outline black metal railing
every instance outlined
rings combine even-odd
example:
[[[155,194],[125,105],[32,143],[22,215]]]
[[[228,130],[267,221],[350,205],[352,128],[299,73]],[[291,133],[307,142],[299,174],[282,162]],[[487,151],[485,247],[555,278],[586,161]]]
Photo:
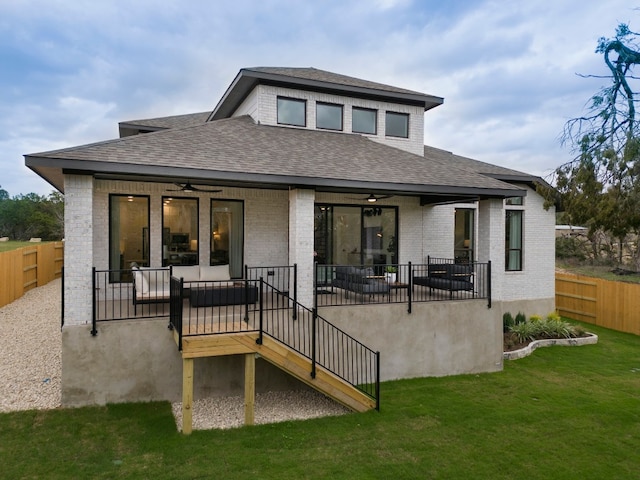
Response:
[[[345,265],[325,265],[315,264],[315,305],[319,307],[326,306],[395,303],[408,303],[411,292],[409,288],[410,284],[410,264],[402,265],[349,266]]]
[[[268,296],[260,293],[260,280],[202,281],[182,281],[182,288],[178,292],[177,285],[177,278],[172,276],[172,283],[171,298],[176,307],[180,306],[181,325],[180,334],[184,336],[207,334],[232,333],[255,331],[256,327],[257,312]],[[174,325],[171,317],[175,313],[171,311],[169,324]],[[278,308],[272,305],[268,308]]]
[[[281,266],[251,267],[245,266],[245,278],[248,280],[255,280],[264,279],[264,286],[265,290],[264,294],[268,296],[268,302],[266,302],[269,308],[277,308],[284,307],[283,303],[286,301],[288,296],[292,301],[297,302],[297,264],[290,266]]]
[[[315,265],[315,306],[330,306],[395,303],[406,303],[410,314],[412,303],[451,300],[487,299],[489,309],[491,305],[491,262],[480,262],[458,261],[451,259],[428,257],[426,264],[368,265],[353,266],[341,265]]]
[[[144,268],[145,284],[140,277],[138,282],[130,280],[136,275],[131,269],[120,269],[98,270],[93,268],[92,280],[93,284],[93,325],[97,322],[138,318],[147,318],[166,317],[169,312],[169,286],[170,268]]]
[[[242,285],[215,285],[222,282],[184,282],[179,285],[179,279],[171,277],[171,300],[170,327],[177,330],[179,349],[184,337],[211,334],[258,332],[257,342],[261,344],[264,334],[277,340],[311,361],[310,376],[315,377],[318,367],[322,367],[356,388],[376,401],[379,410],[379,354],[318,315],[316,309],[310,309],[298,303],[285,292],[263,279],[241,281]],[[219,305],[209,304],[214,297],[203,297],[202,291],[231,289],[244,288],[251,293],[244,297],[241,304]],[[239,301],[237,297],[220,299],[221,303]]]

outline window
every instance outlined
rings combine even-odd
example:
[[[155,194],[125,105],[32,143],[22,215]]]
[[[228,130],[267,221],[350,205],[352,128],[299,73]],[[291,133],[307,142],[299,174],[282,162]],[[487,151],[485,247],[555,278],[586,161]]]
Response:
[[[407,114],[391,112],[386,112],[386,127],[385,132],[386,136],[408,138],[409,119],[409,115]]]
[[[220,200],[211,200],[211,246],[210,265],[221,265],[228,264],[230,269],[231,276],[235,278],[242,278],[243,274],[244,228],[244,221],[243,214],[244,206],[242,201]]]
[[[464,262],[473,261],[474,257],[474,214],[476,212],[472,209],[456,209],[454,217],[454,256],[457,262]]]
[[[505,240],[505,270],[510,271],[522,271],[523,237],[523,210],[506,210],[506,217]]]
[[[523,205],[523,197],[507,197],[505,200],[505,204],[508,205],[516,205],[520,206]]]
[[[281,124],[299,126],[306,126],[306,101],[304,100],[280,97],[277,97],[277,123]]]
[[[139,266],[149,266],[150,253],[149,248],[149,196],[120,195],[112,194],[109,198],[109,269],[115,270],[129,269],[132,262],[136,262]],[[119,272],[113,272],[111,281],[128,281],[128,278],[121,277]]]
[[[198,243],[198,198],[183,198],[163,197],[163,213],[162,217],[163,235],[162,243],[163,259],[163,266],[172,265],[195,265],[199,264]]]
[[[332,205],[315,205],[314,242],[315,259],[319,264],[356,265],[384,265],[397,263],[398,254],[397,247],[397,207],[346,206]]]
[[[352,109],[352,132],[356,133],[373,134],[373,135],[377,134],[377,110],[354,107]]]
[[[316,127],[320,129],[343,130],[343,109],[342,105],[322,103],[316,103]]]

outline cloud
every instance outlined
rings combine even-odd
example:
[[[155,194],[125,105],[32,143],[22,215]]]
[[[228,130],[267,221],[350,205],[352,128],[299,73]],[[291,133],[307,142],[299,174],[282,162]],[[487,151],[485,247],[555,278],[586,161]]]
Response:
[[[612,35],[618,23],[638,16],[623,0],[584,5],[583,1],[543,2],[482,1],[328,0],[322,3],[281,0],[218,2],[191,0],[187,9],[181,0],[154,1],[149,0],[97,2],[20,0],[0,3],[0,58],[4,69],[0,82],[3,100],[0,104],[0,168],[8,173],[1,183],[10,193],[47,192],[51,189],[23,167],[23,154],[117,137],[117,121],[212,109],[240,68],[251,66],[311,66],[445,97],[445,104],[425,114],[426,142],[471,157],[539,174],[569,159],[570,152],[559,145],[558,136],[566,119],[579,115],[588,99],[604,82],[576,77],[575,73],[604,73],[602,59],[594,53],[597,37]]]

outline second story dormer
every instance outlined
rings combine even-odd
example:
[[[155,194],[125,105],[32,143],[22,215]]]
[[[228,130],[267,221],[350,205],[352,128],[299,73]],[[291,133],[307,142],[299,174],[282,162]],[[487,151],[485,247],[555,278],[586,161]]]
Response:
[[[424,112],[443,103],[443,98],[312,68],[257,67],[241,69],[207,120],[214,120],[247,114],[261,124],[292,128],[315,129],[350,134],[359,134],[379,142],[422,156],[424,143]]]

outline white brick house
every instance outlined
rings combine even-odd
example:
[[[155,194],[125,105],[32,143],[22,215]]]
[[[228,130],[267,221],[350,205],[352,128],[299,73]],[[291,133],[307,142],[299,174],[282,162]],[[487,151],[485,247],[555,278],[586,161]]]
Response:
[[[25,164],[66,195],[63,354],[63,403],[67,405],[179,398],[182,383],[180,353],[167,326],[168,311],[140,319],[136,313],[97,323],[97,336],[90,335],[97,311],[95,295],[107,292],[118,301],[130,304],[131,284],[120,276],[133,262],[159,268],[178,263],[203,266],[229,264],[234,279],[244,278],[244,267],[296,266],[297,302],[310,309],[319,300],[315,264],[368,266],[380,277],[385,264],[400,267],[398,283],[377,297],[352,293],[362,304],[339,305],[338,298],[348,298],[335,279],[335,268],[323,279],[329,303],[318,303],[318,314],[381,354],[380,379],[495,371],[502,369],[502,314],[507,311],[545,314],[554,309],[554,211],[543,209],[543,200],[534,189],[540,178],[424,146],[424,112],[443,103],[439,97],[309,68],[253,68],[240,71],[212,112],[121,122],[119,139],[25,156]],[[489,298],[474,284],[468,292],[452,294],[413,284],[413,266],[427,264],[430,257],[449,259],[454,263],[491,265]],[[235,355],[197,359],[195,396],[228,394],[241,387],[242,363]],[[298,383],[265,362],[258,363],[258,390],[295,388]],[[107,284],[95,284],[93,269],[111,272]],[[176,185],[189,183],[210,191],[176,191]],[[487,270],[475,270],[475,283]]]

